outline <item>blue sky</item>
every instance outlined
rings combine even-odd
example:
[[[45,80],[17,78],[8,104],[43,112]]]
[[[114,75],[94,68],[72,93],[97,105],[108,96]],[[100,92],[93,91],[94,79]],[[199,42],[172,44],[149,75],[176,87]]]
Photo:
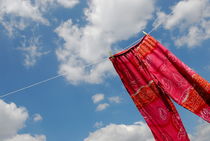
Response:
[[[109,56],[109,50],[115,53],[123,49],[143,36],[142,31],[149,32],[159,24],[161,25],[150,34],[157,39],[168,48],[185,63],[192,68],[208,81],[210,81],[210,50],[209,46],[210,42],[210,0],[184,0],[180,1],[154,0],[105,0],[15,0],[0,0],[0,42],[0,63],[1,67],[0,92],[3,95],[9,92],[57,75],[63,74],[63,76],[56,79],[11,95],[0,100],[0,141],[108,141],[150,141],[154,140],[145,122],[133,103],[108,59],[98,63],[97,62]],[[209,137],[210,126],[207,123],[188,111],[181,107],[176,105],[186,129],[192,140],[197,141],[207,141]],[[91,66],[88,64],[96,64]]]

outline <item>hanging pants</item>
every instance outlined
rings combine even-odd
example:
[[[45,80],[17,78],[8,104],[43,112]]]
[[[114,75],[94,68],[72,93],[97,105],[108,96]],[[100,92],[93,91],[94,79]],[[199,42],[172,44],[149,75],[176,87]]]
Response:
[[[139,43],[132,47],[126,50],[114,55],[110,58],[125,87],[133,100],[136,106],[144,118],[151,130],[156,140],[157,141],[189,141],[188,136],[177,111],[175,107],[170,98],[171,98],[180,105],[184,107],[208,122],[210,122],[210,83],[197,74],[182,62],[178,58],[152,37],[150,35],[146,35]]]

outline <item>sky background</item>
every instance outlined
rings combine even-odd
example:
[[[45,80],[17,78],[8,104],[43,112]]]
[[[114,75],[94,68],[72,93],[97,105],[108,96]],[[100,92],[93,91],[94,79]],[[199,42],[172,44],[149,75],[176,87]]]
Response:
[[[104,58],[108,58],[110,50],[115,53],[127,47],[133,42],[143,37],[143,30],[148,32],[155,28],[151,35],[157,39],[185,63],[210,82],[210,0],[175,0],[171,1],[165,0],[50,0],[0,0],[0,72],[1,76],[0,83],[0,95],[2,95],[37,82],[60,74],[64,74],[63,76],[43,84],[17,93],[4,98],[0,100],[0,141],[154,141],[153,137],[143,118],[139,113],[121,82],[109,60]],[[208,141],[210,137],[210,125],[190,112],[180,106],[176,105],[186,129],[190,137],[193,141]]]

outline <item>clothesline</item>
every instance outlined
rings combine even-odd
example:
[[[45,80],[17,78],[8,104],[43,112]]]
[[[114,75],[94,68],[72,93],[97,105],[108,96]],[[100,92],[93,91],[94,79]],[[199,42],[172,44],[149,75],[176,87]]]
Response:
[[[1,93],[0,98],[4,98],[8,96],[16,93],[30,88],[35,86],[40,85],[47,82],[61,77],[65,75],[67,73],[63,73],[61,74],[55,75],[46,79],[40,81],[24,87],[13,91],[11,91],[7,93],[2,94]],[[94,63],[82,66],[84,67],[82,68],[86,68],[100,63],[105,61],[105,59],[106,61],[108,57],[106,57]],[[142,39],[139,39],[135,41],[129,45],[122,49],[128,48],[132,46],[141,40]]]
[[[0,99],[4,98],[8,96],[12,95],[21,91],[23,91],[30,88],[34,87],[38,85],[40,85],[47,82],[61,77],[65,75],[67,73],[63,73],[61,74],[55,75],[46,79],[40,81],[29,85],[24,87],[22,87],[22,88],[7,92],[8,93],[4,93],[0,95]],[[84,68],[92,66],[100,63],[106,60],[108,60],[106,59],[110,56],[106,57],[98,61],[91,64],[88,64],[83,66]],[[154,31],[159,28],[162,23],[163,22],[159,22],[158,24],[151,29],[148,33],[149,34],[150,34]],[[124,48],[121,49],[123,50],[129,48],[141,40],[143,37],[133,42]],[[172,15],[173,13],[173,9],[171,13],[170,12],[168,16]],[[158,17],[154,20],[155,23],[156,21],[158,18]],[[145,32],[143,31],[142,31],[143,33]]]

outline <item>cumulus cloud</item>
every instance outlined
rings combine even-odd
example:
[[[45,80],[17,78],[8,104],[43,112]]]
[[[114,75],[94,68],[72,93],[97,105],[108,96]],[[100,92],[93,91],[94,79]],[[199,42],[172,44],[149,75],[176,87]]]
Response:
[[[12,38],[17,31],[18,30],[23,30],[29,25],[34,22],[43,24],[44,25],[49,25],[50,23],[47,18],[43,16],[51,9],[57,7],[59,5],[66,8],[71,8],[75,6],[75,5],[79,3],[79,0],[0,0],[0,24],[8,31],[8,35]]]
[[[208,0],[182,0],[184,1],[180,1],[171,8],[172,12],[172,14],[167,14],[161,11],[157,12],[158,19],[155,23],[154,26],[156,26],[160,23],[162,23],[163,27],[167,30],[177,30],[177,28],[179,32],[174,35],[175,43],[178,46],[182,46],[187,45],[185,46],[192,47],[199,46],[202,42],[203,41],[210,38],[210,19],[209,21],[210,15],[210,1]]]
[[[45,136],[43,135],[39,135],[33,136],[29,134],[17,134],[19,130],[23,128],[25,126],[25,122],[28,118],[29,115],[28,114],[27,110],[23,107],[17,107],[15,103],[7,103],[2,100],[0,100],[0,139],[2,141],[45,141]]]
[[[33,121],[35,122],[43,120],[42,116],[39,114],[35,114],[33,117]]]
[[[87,23],[86,25],[82,27],[73,23],[71,19],[61,24],[55,31],[58,35],[58,36],[64,40],[63,46],[56,50],[57,57],[60,63],[59,70],[59,74],[65,74],[65,78],[72,84],[77,84],[81,82],[94,83],[99,83],[103,82],[104,78],[113,73],[112,66],[108,60],[93,66],[83,67],[89,64],[97,62],[103,58],[106,58],[108,53],[111,49],[111,46],[118,41],[125,40],[135,35],[140,31],[146,27],[148,20],[152,19],[152,14],[154,10],[154,0],[147,1],[143,0],[129,0],[131,1],[123,0],[91,0],[88,7],[84,12]]]
[[[96,109],[96,111],[102,111],[109,107],[110,105],[107,103],[102,103],[104,104],[99,104]]]
[[[104,127],[96,130],[96,131],[89,133],[89,136],[83,140],[86,141],[130,141],[153,141],[155,140],[148,126],[145,122],[137,122],[135,123],[130,125],[120,124],[111,124]],[[209,135],[210,130],[210,126],[208,122],[203,121],[199,123],[198,123],[194,131],[190,134],[189,133],[190,140],[195,141],[208,141],[210,138],[210,133]],[[95,126],[96,125],[100,125],[101,124],[100,122],[96,122]]]
[[[28,113],[25,108],[21,107],[18,107],[13,103],[8,104],[1,100],[0,101],[0,134],[0,140],[2,140],[9,137],[16,135],[17,131],[24,127],[24,123],[28,117]]]
[[[5,0],[0,0],[0,7],[1,9],[0,13],[1,19],[4,16],[16,16],[26,18],[32,19],[32,20],[46,24],[48,24],[48,21],[44,18],[43,17],[39,10],[36,6],[33,6],[30,0]]]
[[[40,39],[39,37],[30,37],[32,38],[24,41],[23,40],[21,47],[19,47],[19,50],[23,51],[24,59],[24,66],[29,67],[30,67],[34,66],[37,62],[37,60],[41,58],[44,55],[48,54],[50,52],[45,52],[41,50]]]
[[[8,31],[8,35],[12,37],[14,33],[15,31],[16,33],[16,29],[21,30],[25,29],[30,23],[31,21],[44,24],[45,25],[49,25],[49,21],[45,18],[43,17],[43,13],[41,12],[37,6],[32,4],[31,0],[0,0],[0,24]]]
[[[113,97],[109,97],[108,100],[113,103],[120,103],[121,102],[121,98],[119,96],[115,96]]]
[[[106,126],[106,127],[99,129],[94,132],[90,133],[88,137],[83,140],[86,141],[154,141],[154,139],[151,133],[151,132],[147,126],[146,123],[142,122],[138,122],[131,125],[119,124],[111,124]]]
[[[3,140],[6,141],[46,141],[46,137],[43,135],[38,135],[32,136],[28,134],[23,134],[21,135],[17,135],[9,139]]]
[[[93,103],[97,103],[103,100],[104,100],[104,94],[94,94],[96,95],[92,96]]]

